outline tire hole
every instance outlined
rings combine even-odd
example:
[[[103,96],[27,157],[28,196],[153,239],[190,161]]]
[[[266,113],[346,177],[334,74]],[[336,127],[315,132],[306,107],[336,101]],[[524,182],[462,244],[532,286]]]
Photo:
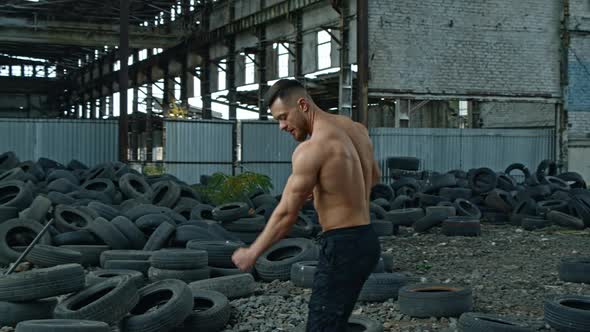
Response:
[[[296,256],[303,251],[302,250],[302,249],[298,247],[284,247],[286,248],[281,248],[274,251],[268,255],[268,260],[271,261],[279,261],[288,259]]]
[[[140,315],[148,312],[149,311],[153,311],[166,304],[173,296],[173,292],[169,290],[160,290],[146,295],[141,298],[139,302],[130,312],[133,315]]]
[[[564,300],[566,301],[561,301],[561,305],[572,308],[582,310],[590,310],[590,302],[581,301],[577,300]]]
[[[112,286],[94,293],[89,296],[83,298],[76,302],[72,303],[70,309],[75,311],[80,309],[98,300],[110,292],[116,287]]]

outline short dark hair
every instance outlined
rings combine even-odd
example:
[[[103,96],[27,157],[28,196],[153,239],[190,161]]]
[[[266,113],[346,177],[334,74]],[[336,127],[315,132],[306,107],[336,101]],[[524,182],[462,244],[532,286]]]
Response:
[[[293,92],[297,90],[301,90],[305,91],[305,87],[298,81],[293,79],[281,79],[272,85],[266,93],[264,98],[265,100],[264,104],[265,104],[267,109],[271,107],[271,106],[277,98],[281,99],[285,99],[287,97]]]

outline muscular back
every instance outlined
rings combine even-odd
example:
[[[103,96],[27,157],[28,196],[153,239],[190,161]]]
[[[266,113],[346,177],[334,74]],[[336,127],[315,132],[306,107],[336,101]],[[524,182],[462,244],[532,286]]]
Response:
[[[330,115],[329,117],[315,124],[313,136],[307,143],[321,149],[323,156],[319,178],[314,190],[314,202],[323,230],[367,224],[369,223],[369,197],[376,171],[373,166],[374,161],[372,145],[368,136],[367,131],[363,126],[343,116]]]

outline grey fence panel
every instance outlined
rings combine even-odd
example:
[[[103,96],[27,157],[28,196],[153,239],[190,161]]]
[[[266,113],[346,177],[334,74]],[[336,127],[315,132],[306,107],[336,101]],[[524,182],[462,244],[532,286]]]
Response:
[[[14,151],[21,160],[36,160],[41,157],[50,158],[65,164],[71,160],[76,159],[90,166],[109,161],[114,161],[118,159],[118,124],[116,120],[48,119],[6,119],[0,119],[0,151]]]
[[[20,160],[36,160],[36,141],[36,127],[34,121],[21,119],[0,119],[0,153],[11,151],[15,152],[17,156]]]
[[[165,120],[165,142],[164,146],[165,152],[164,159],[165,171],[190,184],[198,183],[201,175],[210,175],[216,172],[221,172],[231,175],[233,171],[233,137],[234,123],[225,121],[197,120],[190,121],[174,120]]]
[[[399,156],[418,157],[421,161],[421,169],[444,172],[454,169],[461,169],[465,170],[478,167],[489,167],[497,171],[503,170],[511,163],[523,163],[533,170],[542,159],[553,159],[555,142],[553,129],[448,129],[426,128],[374,128],[370,130],[370,135],[373,142],[376,159],[380,161],[384,181],[389,181],[389,176],[385,161],[388,157]]]
[[[460,156],[463,169],[467,169],[481,167],[488,167],[497,171],[501,171],[505,170],[507,166],[513,163],[522,163],[533,171],[541,161],[545,159],[555,159],[555,137],[554,130],[550,129],[468,129],[463,131],[462,147]]]
[[[298,143],[290,134],[280,130],[277,121],[241,121],[241,131],[242,163],[255,162],[283,162],[290,163],[292,154]]]
[[[240,124],[241,157],[240,164],[241,164],[240,171],[251,171],[267,175],[272,179],[273,187],[273,194],[277,194],[281,193],[291,172],[291,160],[292,154],[298,143],[291,135],[280,130],[277,121],[242,121]]]

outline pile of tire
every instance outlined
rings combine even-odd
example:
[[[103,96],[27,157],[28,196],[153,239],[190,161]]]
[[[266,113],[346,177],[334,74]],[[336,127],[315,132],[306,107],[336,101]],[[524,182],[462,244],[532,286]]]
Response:
[[[521,164],[512,164],[500,173],[487,168],[471,169],[467,171],[459,170],[452,170],[444,174],[432,172],[401,176],[397,174],[391,184],[378,184],[372,188],[371,198],[372,202],[371,207],[372,219],[391,221],[395,233],[399,226],[413,227],[416,232],[426,232],[433,227],[441,225],[443,234],[475,236],[480,235],[480,222],[492,224],[510,224],[522,227],[527,231],[555,225],[575,229],[582,229],[590,226],[590,192],[580,174],[573,172],[558,173],[556,162],[544,159],[538,166],[535,172],[531,173],[527,167]],[[392,158],[388,162],[412,168],[418,164],[412,160],[412,165],[404,165],[411,162],[406,158]]]
[[[53,223],[24,259],[32,265],[34,275],[46,269],[61,269],[68,264],[74,263],[81,267],[93,267],[79,287],[53,296],[75,292],[58,304],[55,299],[39,301],[49,296],[28,298],[24,296],[0,299],[0,306],[6,307],[3,324],[11,326],[26,320],[56,319],[52,321],[30,322],[31,326],[52,327],[65,330],[71,327],[71,320],[86,321],[92,329],[98,321],[111,327],[123,324],[122,331],[146,330],[163,331],[173,327],[179,330],[194,330],[196,322],[211,331],[223,329],[225,317],[229,317],[229,298],[252,295],[256,288],[256,280],[288,280],[291,266],[300,261],[317,259],[317,247],[311,239],[319,230],[313,205],[307,203],[289,237],[276,244],[264,254],[250,273],[242,273],[232,264],[231,257],[234,251],[257,238],[278,203],[278,198],[261,191],[252,192],[245,201],[216,206],[208,204],[190,186],[171,175],[145,176],[123,163],[111,162],[89,167],[74,159],[66,165],[46,158],[21,162],[13,152],[0,154],[0,265],[7,266],[14,262],[25,248],[52,218]],[[182,294],[184,308],[175,303],[168,313],[156,319],[129,318],[143,315],[155,305],[154,295],[168,292]],[[55,314],[64,301],[70,308],[59,312],[83,311],[87,313]],[[79,304],[95,300],[103,304],[82,310]],[[112,304],[111,296],[129,299],[129,303]],[[187,287],[164,285],[168,280],[174,280]],[[114,305],[112,314],[104,314],[104,308]],[[26,272],[13,274],[10,278],[26,277]],[[192,311],[193,302],[201,311]],[[216,321],[206,322],[214,316]],[[170,300],[179,301],[174,295]]]

